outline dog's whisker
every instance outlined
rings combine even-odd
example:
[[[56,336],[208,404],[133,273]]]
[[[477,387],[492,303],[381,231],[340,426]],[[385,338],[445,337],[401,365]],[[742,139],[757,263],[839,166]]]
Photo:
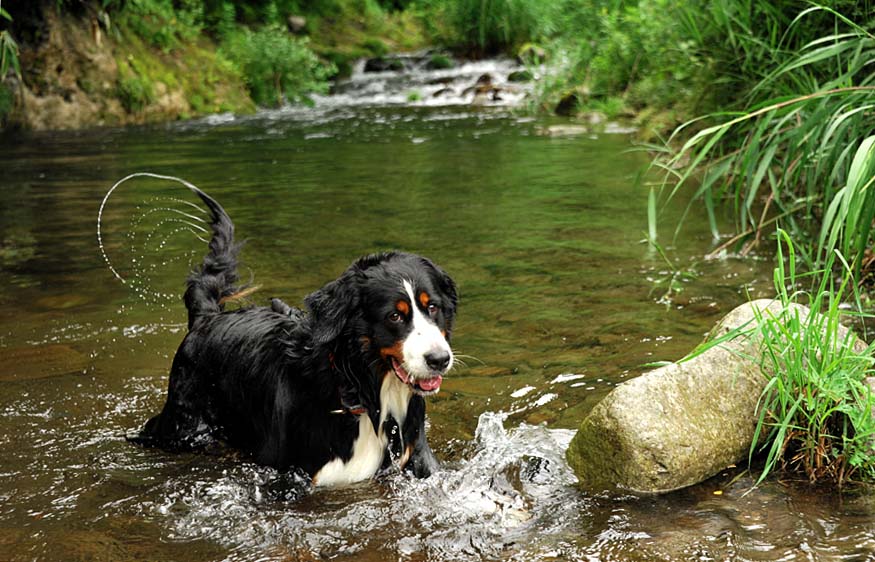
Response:
[[[454,357],[452,364],[450,368],[451,369],[455,368],[458,364],[459,365],[465,368],[469,368],[469,366],[462,360],[457,357]]]
[[[486,365],[486,363],[478,358],[472,355],[456,353],[454,350],[454,356],[460,358],[464,358],[473,360],[477,362],[482,365]]]

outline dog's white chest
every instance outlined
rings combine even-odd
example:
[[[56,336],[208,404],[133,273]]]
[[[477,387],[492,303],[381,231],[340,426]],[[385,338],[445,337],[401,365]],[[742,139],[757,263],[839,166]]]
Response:
[[[384,379],[380,393],[379,435],[375,430],[367,414],[358,415],[359,432],[353,446],[353,454],[347,462],[337,457],[324,465],[312,479],[316,486],[332,486],[348,484],[368,479],[374,476],[382,464],[388,445],[388,437],[383,430],[383,425],[389,414],[395,419],[400,428],[403,424],[412,392],[408,386],[398,380],[394,374],[389,374]]]

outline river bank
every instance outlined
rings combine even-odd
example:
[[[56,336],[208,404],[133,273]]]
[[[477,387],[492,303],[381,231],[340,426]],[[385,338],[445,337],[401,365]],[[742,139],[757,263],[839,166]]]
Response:
[[[351,12],[352,2],[339,3],[339,9],[321,18],[318,13],[284,18],[285,27],[273,23],[254,33],[245,22],[227,22],[221,32],[207,26],[207,13],[165,10],[161,2],[130,2],[119,7],[112,3],[89,1],[73,3],[43,1],[9,8],[6,36],[12,39],[12,48],[4,53],[13,60],[0,84],[0,126],[7,129],[58,130],[171,121],[219,113],[250,114],[259,107],[306,101],[312,93],[327,92],[330,80],[349,76],[358,58],[385,55],[390,49],[405,50],[420,48],[426,43],[411,16],[379,12],[357,16]],[[273,56],[268,69],[256,66]],[[270,90],[275,81],[280,91]]]

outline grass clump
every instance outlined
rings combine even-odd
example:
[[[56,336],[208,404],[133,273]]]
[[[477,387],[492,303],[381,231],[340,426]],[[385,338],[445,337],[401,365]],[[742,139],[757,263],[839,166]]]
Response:
[[[756,335],[761,341],[763,372],[772,373],[760,400],[758,421],[750,455],[764,449],[766,456],[765,466],[758,483],[776,469],[803,474],[810,482],[829,481],[839,486],[853,479],[875,481],[875,422],[871,414],[875,401],[865,379],[873,373],[873,345],[863,349],[855,348],[856,337],[848,330],[843,337],[840,330],[842,320],[848,316],[844,300],[853,300],[858,316],[862,313],[851,270],[838,251],[827,260],[825,269],[809,277],[818,281],[810,292],[797,291],[796,258],[793,244],[785,231],[779,230],[778,259],[774,280],[780,306],[777,313],[767,309],[757,315]],[[834,280],[832,267],[837,259],[845,272],[839,281]],[[786,243],[789,263],[785,268],[782,242]],[[796,304],[808,304],[811,313],[807,314]]]

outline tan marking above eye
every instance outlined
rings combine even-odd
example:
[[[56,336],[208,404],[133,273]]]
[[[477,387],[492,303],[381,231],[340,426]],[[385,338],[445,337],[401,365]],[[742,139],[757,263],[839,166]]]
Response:
[[[419,295],[419,300],[423,308],[427,308],[430,300],[430,298],[428,294],[422,291]]]
[[[403,300],[399,300],[396,304],[396,310],[402,314],[406,316],[408,315],[410,311],[409,304]]]

